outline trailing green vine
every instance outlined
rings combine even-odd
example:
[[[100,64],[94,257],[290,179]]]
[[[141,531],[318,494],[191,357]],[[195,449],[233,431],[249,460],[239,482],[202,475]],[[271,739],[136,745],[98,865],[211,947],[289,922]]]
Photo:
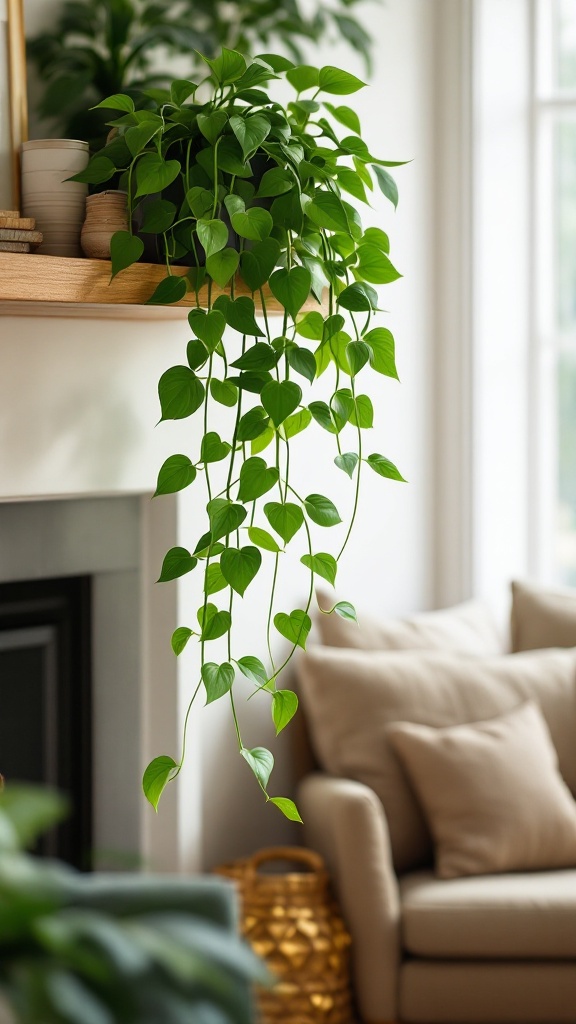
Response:
[[[363,228],[358,210],[345,196],[365,204],[376,182],[395,207],[397,188],[386,167],[395,166],[372,155],[364,141],[356,112],[323,98],[351,94],[364,86],[357,77],[333,67],[296,66],[285,58],[266,54],[247,62],[240,53],[224,49],[216,60],[205,59],[210,74],[203,83],[177,81],[159,98],[156,110],[136,110],[132,99],[120,93],[100,104],[121,114],[112,121],[113,137],[77,179],[99,184],[119,174],[128,193],[131,222],[141,226],[114,235],[111,246],[112,274],[116,275],[143,256],[145,238],[156,240],[157,255],[168,271],[149,301],[156,304],[178,302],[192,291],[196,304],[188,315],[191,335],[184,364],[168,368],[159,381],[161,420],[177,420],[197,415],[203,427],[199,451],[169,456],[159,471],[156,495],[175,493],[204,480],[206,519],[203,532],[188,548],[174,547],[165,555],[159,579],[163,584],[192,572],[201,575],[203,597],[193,623],[177,627],[171,639],[177,657],[194,641],[198,651],[198,673],[190,707],[202,690],[208,703],[228,699],[240,755],[249,765],[266,798],[292,820],[301,820],[292,800],[268,794],[274,755],[264,747],[248,748],[243,742],[236,702],[240,686],[269,699],[277,733],[289,723],[297,709],[297,694],[281,686],[281,676],[297,649],[306,647],[316,579],[321,578],[333,586],[358,510],[362,464],[386,479],[403,480],[396,466],[377,451],[365,456],[364,433],[373,426],[375,408],[361,387],[370,370],[397,379],[394,338],[388,328],[372,325],[378,310],[377,286],[400,277],[390,260],[388,235],[379,227]],[[347,528],[335,555],[316,542],[316,527],[329,530],[343,522],[339,510],[326,494],[300,494],[291,440],[309,428],[322,429],[334,437],[334,465],[353,482]],[[234,626],[234,600],[243,599],[261,571],[270,573],[270,596],[261,608],[262,634],[259,655],[245,653]],[[303,608],[281,606],[282,554],[300,533],[306,548],[299,561],[309,577]],[[155,808],[165,785],[181,771],[186,739],[181,757],[157,756],[144,773],[144,792]],[[284,77],[297,93],[286,107],[270,98],[268,86]],[[335,378],[328,401],[313,397],[317,380],[330,370]],[[355,620],[354,606],[342,600],[321,612]],[[279,665],[273,655],[275,633],[289,643],[288,652]],[[212,660],[212,643],[224,638],[227,660]],[[199,85],[211,86],[212,98],[197,103]],[[221,436],[228,408],[234,424]]]

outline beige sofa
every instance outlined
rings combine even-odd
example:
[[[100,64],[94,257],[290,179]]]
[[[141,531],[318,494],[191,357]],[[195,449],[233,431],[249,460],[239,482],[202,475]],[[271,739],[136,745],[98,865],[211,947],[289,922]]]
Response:
[[[298,683],[317,766],[301,783],[298,797],[308,843],[328,861],[353,939],[353,973],[359,1017],[365,1022],[496,1024],[576,1024],[576,865],[548,870],[503,871],[443,879],[434,872],[432,840],[414,789],[388,740],[390,723],[404,720],[441,728],[483,720],[512,711],[527,700],[538,704],[553,740],[563,784],[576,794],[576,653],[565,650],[528,651],[533,627],[539,644],[576,645],[576,599],[566,602],[535,587],[515,586],[512,633],[517,653],[508,655],[484,609],[474,603],[397,624],[369,624],[357,633],[328,619],[320,639],[333,645],[313,648],[299,660]]]

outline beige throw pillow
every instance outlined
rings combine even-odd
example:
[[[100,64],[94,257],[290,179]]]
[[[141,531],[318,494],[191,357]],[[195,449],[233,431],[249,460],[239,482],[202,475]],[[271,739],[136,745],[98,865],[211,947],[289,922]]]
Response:
[[[576,647],[576,590],[549,589],[538,585],[514,581],[512,585],[511,629],[513,651],[519,651],[555,647]]]
[[[335,614],[327,615],[317,614],[315,621],[321,643],[328,646],[372,650],[395,649],[442,649],[465,654],[484,656],[496,655],[504,652],[503,642],[489,608],[480,601],[471,600],[446,609],[421,613],[405,619],[378,619],[359,615],[359,625],[343,619]],[[331,608],[334,602],[328,595],[319,592],[318,597],[321,608]]]
[[[561,772],[572,793],[576,795],[576,653],[565,651],[545,651],[489,658],[463,658],[443,652],[380,652],[337,649],[318,646],[312,648],[298,659],[299,690],[316,759],[324,770],[334,775],[354,779],[372,787],[383,803],[388,822],[395,865],[400,872],[432,862],[433,848],[429,830],[409,780],[387,736],[387,725],[405,721],[437,727],[469,723],[487,719],[511,710],[530,698],[540,704],[557,750]]]
[[[558,770],[557,756],[547,726],[537,705],[529,701],[506,715],[487,721],[436,729],[427,726],[404,723],[389,726],[388,738],[404,765],[419,797],[435,841],[436,873],[443,879],[498,872],[562,868],[576,865],[576,804]]]

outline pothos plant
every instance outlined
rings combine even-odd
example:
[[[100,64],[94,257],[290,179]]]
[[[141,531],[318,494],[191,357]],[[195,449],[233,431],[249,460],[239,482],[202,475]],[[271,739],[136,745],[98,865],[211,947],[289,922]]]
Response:
[[[167,273],[148,301],[171,304],[193,294],[186,363],[168,368],[158,383],[162,421],[197,416],[203,433],[193,454],[172,454],[160,468],[156,496],[199,485],[205,491],[205,525],[189,547],[174,547],[165,555],[159,582],[168,582],[189,573],[201,574],[203,595],[194,621],[176,628],[171,646],[178,657],[192,641],[197,645],[198,675],[189,710],[202,690],[208,703],[224,698],[229,701],[239,749],[267,799],[290,819],[301,820],[292,800],[268,794],[274,755],[265,747],[248,748],[243,741],[236,705],[237,691],[244,684],[269,699],[277,733],[287,725],[297,710],[297,694],[281,685],[284,671],[298,647],[305,648],[311,625],[310,612],[318,576],[333,585],[356,518],[363,466],[391,481],[404,479],[391,460],[365,446],[364,434],[373,426],[374,406],[363,386],[371,371],[396,379],[395,344],[389,328],[374,325],[379,300],[374,285],[385,285],[400,276],[390,260],[388,236],[380,226],[364,228],[354,200],[365,204],[376,183],[395,207],[397,188],[386,167],[395,165],[370,154],[355,111],[332,100],[363,88],[360,79],[338,68],[297,65],[280,56],[264,54],[249,62],[238,52],[226,49],[215,60],[205,58],[208,74],[204,82],[175,81],[154,110],[135,110],[132,98],[122,94],[109,97],[101,105],[120,113],[111,123],[115,135],[76,179],[99,184],[121,171],[132,217],[140,215],[140,232],[117,232],[111,242],[112,275],[118,274],[142,256],[144,236],[155,237]],[[351,479],[350,512],[342,541],[329,552],[319,535],[343,522],[340,512],[328,495],[300,493],[292,439],[310,427],[333,435],[335,469]],[[235,601],[250,600],[252,583],[268,562],[269,600],[254,602],[251,611],[262,620],[262,651],[248,653],[234,627]],[[282,607],[280,582],[285,551],[297,548],[296,537],[305,541],[299,560],[308,577],[307,599],[296,609]],[[144,792],[155,808],[166,783],[178,775],[184,759],[157,756],[143,774]],[[296,95],[286,106],[273,99],[267,90],[277,79],[285,79]],[[355,619],[354,606],[342,600],[320,612]],[[287,654],[279,663],[274,654],[273,633],[289,643]],[[227,656],[216,661],[213,644],[222,638]],[[228,415],[232,422],[224,437],[221,428]],[[320,386],[323,397],[314,397],[318,380],[326,375]]]

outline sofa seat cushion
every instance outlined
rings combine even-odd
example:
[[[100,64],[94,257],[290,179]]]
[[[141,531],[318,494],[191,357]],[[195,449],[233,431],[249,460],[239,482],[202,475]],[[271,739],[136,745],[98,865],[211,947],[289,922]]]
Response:
[[[576,647],[576,589],[552,589],[530,583],[513,581],[512,586],[511,629],[513,649],[515,652],[554,647]]]
[[[555,959],[576,960],[576,869],[540,872],[506,874],[439,880],[430,872],[419,872],[406,875],[400,880],[402,915],[402,939],[404,947],[411,955],[447,959]]]

